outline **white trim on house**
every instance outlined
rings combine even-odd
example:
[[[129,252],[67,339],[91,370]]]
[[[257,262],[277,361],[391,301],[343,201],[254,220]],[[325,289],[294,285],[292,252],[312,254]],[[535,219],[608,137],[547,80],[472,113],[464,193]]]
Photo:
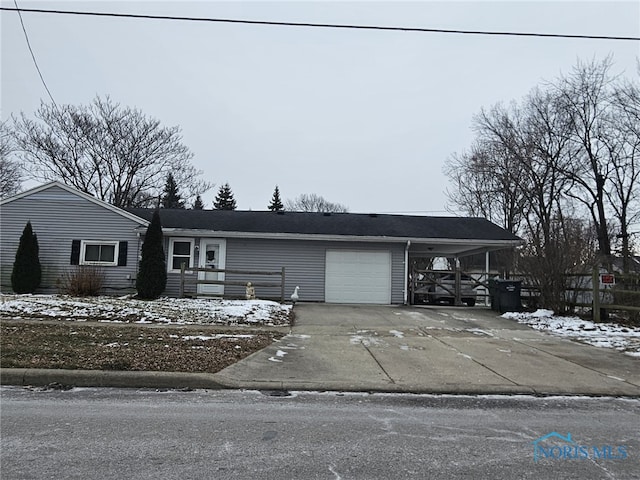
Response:
[[[58,187],[72,194],[84,199],[113,212],[123,217],[133,221],[147,228],[150,222],[117,207],[81,191],[73,187],[69,186],[57,181],[53,181],[34,188],[21,192],[13,196],[0,200],[0,206],[11,202],[49,189],[53,187]]]
[[[221,238],[201,238],[199,248],[199,267],[204,268],[225,269],[226,265],[226,240]],[[197,284],[197,291],[198,295],[224,295],[225,288],[224,284]],[[225,272],[198,272],[198,280],[206,280],[225,281]],[[214,253],[213,258],[208,258],[208,253]]]
[[[107,266],[117,266],[119,258],[119,241],[105,240],[106,241],[96,240],[81,240],[80,245],[80,251],[79,264],[82,265]],[[113,246],[113,261],[90,260],[86,260],[87,248],[89,246]]]
[[[190,249],[188,258],[188,262],[185,267],[189,268],[194,267],[195,249],[195,241],[193,238],[175,237],[170,237],[169,239],[167,269],[167,273],[178,273],[182,272],[180,268],[176,269],[173,267],[174,257],[178,257],[182,258],[186,260],[188,255],[176,255],[174,252],[174,246],[176,242],[186,243],[190,243]]]
[[[406,244],[409,240],[413,244],[420,244],[431,243],[455,246],[469,246],[478,247],[479,243],[482,247],[501,248],[512,246],[518,246],[523,244],[523,240],[488,240],[466,239],[402,237],[374,236],[341,235],[313,234],[277,233],[255,232],[239,232],[210,230],[163,228],[163,233],[167,236],[204,237],[235,238],[276,239],[306,240],[358,242],[378,242],[399,243]]]
[[[195,238],[210,238],[214,237],[231,239],[238,238],[244,239],[324,241],[338,242],[379,243],[395,243],[405,245],[410,242],[412,255],[423,254],[427,256],[456,257],[519,246],[525,243],[521,240],[485,240],[469,239],[398,237],[313,234],[277,233],[222,231],[191,229],[163,228],[164,236]],[[138,232],[143,233],[143,229],[139,227]]]

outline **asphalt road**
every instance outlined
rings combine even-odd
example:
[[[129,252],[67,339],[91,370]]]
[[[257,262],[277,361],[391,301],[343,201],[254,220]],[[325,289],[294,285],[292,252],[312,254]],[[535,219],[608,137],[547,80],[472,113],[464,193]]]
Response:
[[[294,393],[289,396],[273,396],[269,392],[247,391],[166,391],[78,388],[68,391],[47,391],[2,386],[0,407],[1,437],[1,479],[42,479],[46,478],[137,479],[381,479],[414,478],[524,479],[533,478],[627,479],[640,478],[640,399],[569,397],[489,396],[447,396],[382,394]],[[572,441],[550,438],[532,443],[553,431]]]

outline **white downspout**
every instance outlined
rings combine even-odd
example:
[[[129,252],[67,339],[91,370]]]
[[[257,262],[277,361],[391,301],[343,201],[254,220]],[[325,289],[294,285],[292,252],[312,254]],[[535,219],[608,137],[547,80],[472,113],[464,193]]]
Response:
[[[405,253],[404,264],[405,268],[404,275],[404,305],[408,305],[408,287],[409,277],[408,279],[409,271],[409,254],[408,256],[410,246],[412,241],[408,240],[405,249]]]

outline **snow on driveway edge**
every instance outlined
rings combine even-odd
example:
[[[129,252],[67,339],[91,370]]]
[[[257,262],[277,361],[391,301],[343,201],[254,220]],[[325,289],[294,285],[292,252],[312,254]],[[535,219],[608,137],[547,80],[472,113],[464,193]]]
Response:
[[[552,310],[540,309],[532,313],[522,313],[510,312],[503,314],[501,318],[513,319],[519,323],[527,325],[537,330],[549,332],[556,335],[568,337],[597,347],[612,348],[631,356],[640,358],[640,328],[623,326],[613,323],[596,323],[576,317],[556,316]]]

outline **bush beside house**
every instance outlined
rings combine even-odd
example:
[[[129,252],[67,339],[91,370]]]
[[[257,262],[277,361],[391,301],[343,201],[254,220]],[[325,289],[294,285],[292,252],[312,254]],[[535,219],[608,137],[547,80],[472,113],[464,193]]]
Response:
[[[40,286],[42,274],[39,258],[39,248],[36,234],[33,231],[30,221],[28,221],[20,238],[11,277],[11,282],[13,291],[19,294],[34,293],[36,289]]]
[[[142,246],[141,259],[139,266],[139,270],[136,281],[136,286],[139,298],[146,299],[153,299],[157,298],[162,294],[166,287],[167,279],[167,273],[166,264],[163,246],[163,234],[158,210],[156,210],[153,215],[151,222],[146,232],[145,239]]]
[[[66,271],[58,280],[58,287],[61,293],[68,295],[81,297],[90,296],[96,296],[100,295],[105,281],[104,271],[99,267],[91,265],[84,265],[80,266],[76,266],[70,270]]]

